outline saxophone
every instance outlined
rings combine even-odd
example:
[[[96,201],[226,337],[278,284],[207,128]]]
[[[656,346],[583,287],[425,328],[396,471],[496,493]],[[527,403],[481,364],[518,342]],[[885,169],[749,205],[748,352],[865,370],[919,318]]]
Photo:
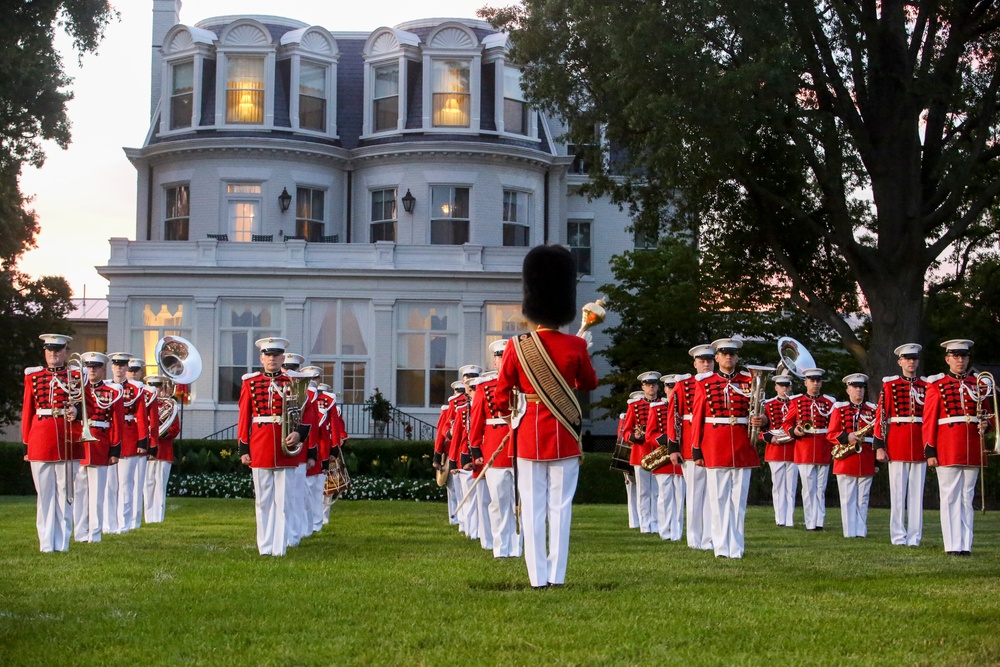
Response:
[[[644,456],[641,460],[641,467],[645,470],[651,472],[669,463],[670,463],[670,453],[666,444],[659,446],[650,453]]]
[[[876,420],[874,419],[860,429],[852,433],[856,439],[856,444],[844,443],[836,443],[831,450],[831,456],[835,459],[840,460],[856,453],[861,453],[865,437],[875,426]]]

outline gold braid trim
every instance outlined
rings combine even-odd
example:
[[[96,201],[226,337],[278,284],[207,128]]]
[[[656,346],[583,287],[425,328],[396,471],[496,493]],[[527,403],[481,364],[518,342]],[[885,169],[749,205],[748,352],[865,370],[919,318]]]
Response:
[[[515,350],[522,367],[540,399],[558,421],[572,433],[579,443],[581,437],[580,430],[582,411],[572,390],[547,353],[537,333],[533,331],[513,338]]]

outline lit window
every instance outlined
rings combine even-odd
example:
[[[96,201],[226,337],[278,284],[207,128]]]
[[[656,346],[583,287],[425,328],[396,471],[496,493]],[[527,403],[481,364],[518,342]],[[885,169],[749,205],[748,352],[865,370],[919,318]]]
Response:
[[[264,59],[251,57],[229,57],[227,61],[226,123],[262,124],[264,115]]]
[[[299,127],[322,132],[326,130],[327,86],[327,68],[318,64],[303,61],[300,66],[299,81]]]
[[[458,333],[459,319],[457,306],[446,304],[401,304],[396,311],[397,368],[396,375],[396,400],[398,405],[404,407],[432,407],[444,403],[450,394],[450,383],[458,377]]]
[[[166,206],[164,232],[164,240],[172,241],[185,241],[189,239],[189,219],[190,215],[189,200],[189,186],[185,184],[172,187],[166,189]]]
[[[504,132],[527,135],[529,131],[528,118],[528,109],[521,86],[521,72],[515,68],[504,67],[504,106],[503,110],[504,116]]]
[[[521,303],[515,304],[486,304],[486,335],[485,342],[487,347],[496,340],[510,338],[515,335],[529,330],[529,325],[521,311]],[[492,357],[487,353],[485,368],[490,369],[493,364]]]
[[[280,317],[281,301],[248,302],[235,301],[227,303],[222,303],[220,309],[221,313],[219,333],[218,368],[218,402],[223,403],[238,403],[242,382],[242,376],[249,372],[262,370],[259,359],[259,350],[254,346],[255,341],[263,337],[281,335]]]
[[[393,64],[374,68],[373,119],[373,127],[375,132],[394,130],[398,129],[399,103],[399,64]]]
[[[431,189],[431,244],[452,245],[461,245],[469,241],[469,209],[470,191],[467,187],[435,186]]]
[[[229,224],[228,235],[228,241],[252,242],[252,235],[259,233],[260,227],[260,219],[262,186],[258,184],[237,184],[229,183],[227,187],[227,194],[226,198]]]
[[[192,314],[191,305],[183,301],[151,299],[131,300],[131,345],[129,349],[137,352],[146,362],[145,374],[154,374],[159,372],[155,355],[155,347],[159,340],[167,335],[178,336],[191,339],[191,318],[185,318],[185,312]]]
[[[531,216],[531,197],[528,193],[509,190],[503,190],[503,246],[527,247],[529,243]]]
[[[321,241],[325,230],[325,208],[324,204],[325,194],[323,190],[299,187],[296,196],[296,230],[295,235],[308,241],[315,242]]]
[[[370,242],[383,241],[396,241],[396,223],[397,209],[395,188],[372,190],[371,197],[371,215]]]
[[[456,61],[434,60],[433,65],[432,85],[433,101],[433,126],[467,127],[470,125],[470,67],[468,62]]]
[[[587,221],[568,221],[567,226],[568,245],[576,263],[578,275],[591,275],[591,223]]]
[[[171,67],[172,82],[170,106],[170,130],[191,127],[193,115],[194,75],[194,63],[190,61],[176,64]]]

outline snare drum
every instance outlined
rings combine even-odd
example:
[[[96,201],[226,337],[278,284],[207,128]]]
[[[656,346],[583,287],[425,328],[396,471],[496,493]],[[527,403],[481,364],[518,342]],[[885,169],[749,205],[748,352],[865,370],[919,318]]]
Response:
[[[634,474],[634,467],[630,464],[631,448],[631,443],[624,439],[621,439],[616,442],[613,452],[612,462],[609,469],[614,472],[620,472],[630,474]]]
[[[343,492],[350,486],[350,479],[347,468],[342,455],[338,450],[338,454],[331,456],[324,486],[324,496],[335,496]]]

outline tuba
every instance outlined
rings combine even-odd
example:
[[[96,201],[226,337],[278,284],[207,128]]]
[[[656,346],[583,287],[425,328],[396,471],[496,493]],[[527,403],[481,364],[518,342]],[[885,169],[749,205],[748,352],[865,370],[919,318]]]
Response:
[[[780,360],[776,368],[761,366],[746,366],[752,378],[749,394],[750,403],[749,418],[764,416],[763,401],[766,382],[773,374],[789,373],[803,379],[805,370],[816,367],[816,362],[805,346],[793,338],[789,337],[780,337],[777,343],[778,351]],[[755,444],[759,436],[759,427],[749,426],[751,444]],[[779,430],[775,435],[779,441],[790,442],[792,437]]]
[[[202,360],[199,353],[192,343],[181,337],[168,335],[159,340],[156,345],[154,355],[158,365],[164,375],[174,384],[191,384],[200,376],[202,369]]]
[[[308,366],[297,371],[288,369],[284,374],[289,378],[289,382],[281,387],[282,404],[281,427],[281,446],[283,454],[288,457],[295,457],[300,453],[304,445],[302,441],[294,445],[289,445],[286,441],[287,437],[299,427],[304,411],[309,400],[308,388],[310,381],[314,380],[321,375],[321,369],[314,366]]]

